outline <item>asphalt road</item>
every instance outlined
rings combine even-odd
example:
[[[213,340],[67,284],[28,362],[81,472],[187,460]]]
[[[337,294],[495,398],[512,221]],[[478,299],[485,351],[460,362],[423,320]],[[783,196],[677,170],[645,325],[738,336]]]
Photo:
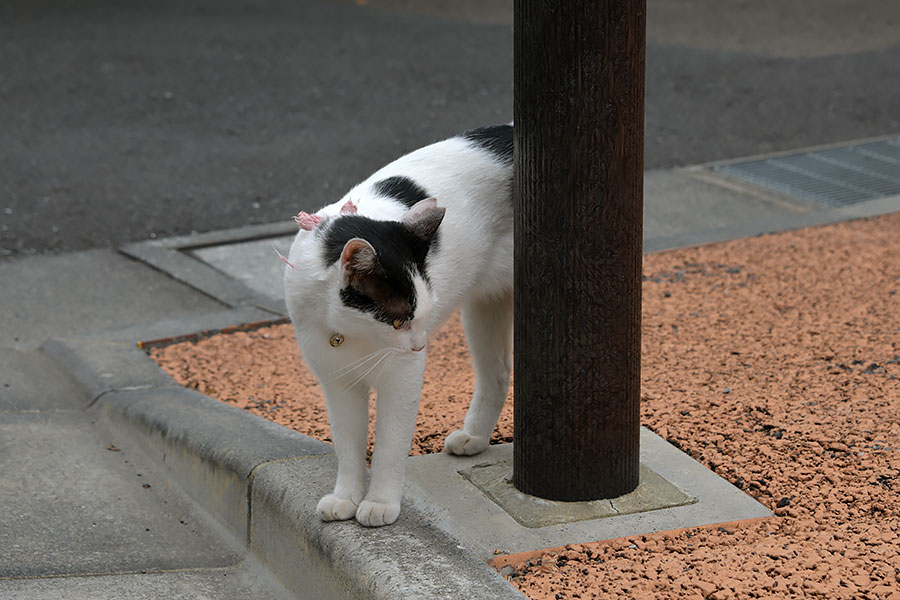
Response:
[[[5,0],[0,13],[0,257],[114,246],[130,241],[279,220],[332,201],[374,169],[407,150],[474,126],[509,121],[512,108],[512,1],[484,0],[169,0],[122,2],[118,0]],[[654,169],[900,132],[900,2],[879,0],[648,0],[647,93],[645,167]]]

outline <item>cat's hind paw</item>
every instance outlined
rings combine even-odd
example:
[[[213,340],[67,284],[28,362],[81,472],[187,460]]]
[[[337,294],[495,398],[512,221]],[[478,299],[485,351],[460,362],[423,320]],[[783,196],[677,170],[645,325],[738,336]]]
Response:
[[[363,500],[360,504],[356,512],[356,520],[362,525],[368,527],[378,527],[394,523],[398,518],[400,511],[400,503],[380,503],[367,500]]]
[[[478,436],[474,436],[462,430],[456,430],[449,434],[445,440],[444,448],[445,452],[460,456],[465,456],[478,454],[485,450],[489,443],[489,439]]]
[[[358,506],[349,499],[339,497],[334,494],[329,494],[321,498],[317,506],[317,512],[324,521],[345,520],[352,519],[356,514]]]

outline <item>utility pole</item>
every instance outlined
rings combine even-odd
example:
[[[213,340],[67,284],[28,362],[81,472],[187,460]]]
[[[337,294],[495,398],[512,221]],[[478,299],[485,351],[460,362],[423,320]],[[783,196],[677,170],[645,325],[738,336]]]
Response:
[[[514,0],[515,235],[515,385],[514,486],[521,491],[544,498],[571,501],[616,497],[633,490],[638,485],[640,368],[645,34],[645,0],[574,0],[565,2]]]

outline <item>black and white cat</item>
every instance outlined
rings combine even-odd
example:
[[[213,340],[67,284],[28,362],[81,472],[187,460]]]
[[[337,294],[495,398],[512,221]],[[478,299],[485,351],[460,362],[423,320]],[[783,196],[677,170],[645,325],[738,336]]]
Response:
[[[486,449],[507,394],[511,368],[513,309],[513,214],[512,201],[513,129],[509,124],[473,130],[409,153],[376,172],[337,202],[311,214],[302,212],[295,218],[300,229],[291,247],[285,272],[286,302],[303,355],[324,389],[339,470],[334,490],[319,501],[317,511],[323,520],[355,519],[365,527],[392,524],[399,516],[406,462],[414,430],[425,365],[426,338],[459,306],[476,373],[476,390],[462,428],[447,436],[444,450],[457,455],[474,455]],[[376,439],[368,487],[366,481],[367,397],[373,387],[377,393]]]

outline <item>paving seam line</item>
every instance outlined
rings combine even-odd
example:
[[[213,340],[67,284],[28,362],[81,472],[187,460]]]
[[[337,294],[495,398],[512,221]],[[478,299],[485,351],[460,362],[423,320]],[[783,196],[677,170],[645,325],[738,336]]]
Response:
[[[252,502],[254,481],[260,468],[275,464],[305,460],[327,455],[321,454],[319,455],[313,455],[267,460],[258,464],[251,469],[247,477],[247,495],[246,499],[247,505],[247,518],[246,529],[247,533],[246,540],[248,547],[252,547],[253,541],[251,537],[253,522],[253,500]]]

